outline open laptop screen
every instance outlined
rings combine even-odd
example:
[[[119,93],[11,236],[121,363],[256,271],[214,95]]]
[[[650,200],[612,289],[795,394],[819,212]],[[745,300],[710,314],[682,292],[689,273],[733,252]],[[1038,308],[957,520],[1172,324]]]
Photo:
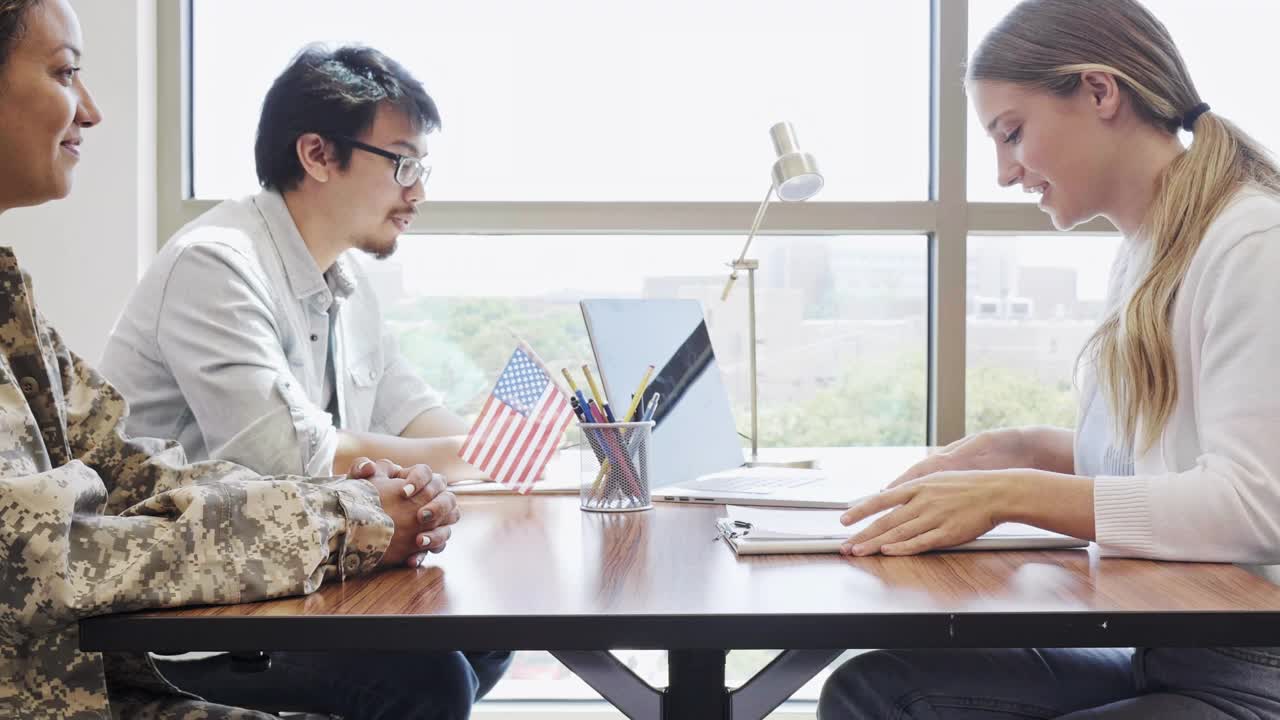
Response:
[[[700,303],[695,300],[671,299],[616,300],[612,299],[587,299],[580,304],[603,385],[616,413],[626,408],[649,364],[657,368],[644,397],[649,398],[655,393],[662,393],[655,416],[656,423],[650,447],[651,486],[658,487],[689,482],[701,475],[737,467],[743,463],[742,445],[737,433],[723,380],[716,364]]]

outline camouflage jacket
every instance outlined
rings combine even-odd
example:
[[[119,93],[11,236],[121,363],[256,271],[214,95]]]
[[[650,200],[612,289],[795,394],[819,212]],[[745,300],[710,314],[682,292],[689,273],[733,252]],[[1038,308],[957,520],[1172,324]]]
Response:
[[[238,465],[217,461],[187,465],[181,447],[172,442],[125,436],[126,405],[120,394],[83,361],[69,351],[36,310],[31,287],[10,249],[0,247],[0,718],[250,718],[258,714],[207,704],[164,683],[146,655],[104,655],[78,651],[78,619],[91,615],[193,604],[237,603],[312,592],[328,577],[371,571],[378,564],[394,530],[372,485],[362,480],[259,476]]]

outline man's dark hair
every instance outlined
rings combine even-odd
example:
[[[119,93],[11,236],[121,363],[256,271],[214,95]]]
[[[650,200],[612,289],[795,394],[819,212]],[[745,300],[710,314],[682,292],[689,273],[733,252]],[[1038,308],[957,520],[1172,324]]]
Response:
[[[0,0],[0,68],[5,65],[13,48],[25,32],[25,22],[28,11],[43,0]]]
[[[255,143],[256,170],[261,187],[284,192],[296,188],[305,175],[296,153],[297,138],[307,133],[315,133],[335,143],[340,169],[347,169],[353,147],[339,140],[341,136],[358,137],[372,126],[379,105],[385,102],[406,113],[416,129],[428,132],[440,127],[440,118],[435,104],[423,87],[403,66],[377,50],[361,46],[345,46],[334,49],[314,44],[303,49],[275,81],[264,100]]]

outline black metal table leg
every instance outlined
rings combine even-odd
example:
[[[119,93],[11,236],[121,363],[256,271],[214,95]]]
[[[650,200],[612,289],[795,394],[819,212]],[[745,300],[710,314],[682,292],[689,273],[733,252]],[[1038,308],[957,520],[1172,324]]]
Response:
[[[820,650],[784,651],[741,687],[730,691],[725,684],[725,658],[728,651],[718,650],[668,650],[668,685],[664,690],[651,687],[608,651],[553,651],[552,654],[623,713],[634,720],[761,720],[840,654],[841,650]]]
[[[662,711],[662,720],[727,720],[729,716],[729,692],[725,685],[725,650],[670,650],[668,654],[668,685],[663,694]]]

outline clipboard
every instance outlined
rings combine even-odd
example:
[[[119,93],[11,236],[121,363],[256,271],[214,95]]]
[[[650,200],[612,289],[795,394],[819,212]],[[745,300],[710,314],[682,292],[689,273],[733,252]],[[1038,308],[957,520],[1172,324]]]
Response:
[[[717,519],[717,529],[720,536],[736,555],[789,554],[822,554],[837,553],[845,540],[855,532],[856,528],[834,529],[826,515],[838,516],[841,511],[781,510],[726,506],[729,516]],[[1089,541],[1022,524],[1005,523],[973,541],[939,551],[1066,549],[1088,548]],[[795,519],[805,517],[800,513],[819,520],[815,525],[818,529],[810,534],[798,529]],[[770,530],[766,525],[774,518],[780,530]]]
[[[733,521],[727,518],[721,518],[716,522],[722,539],[733,549],[736,555],[787,554],[823,554],[838,553],[841,545],[848,536],[837,538],[789,539],[750,539],[750,528],[735,526]]]

